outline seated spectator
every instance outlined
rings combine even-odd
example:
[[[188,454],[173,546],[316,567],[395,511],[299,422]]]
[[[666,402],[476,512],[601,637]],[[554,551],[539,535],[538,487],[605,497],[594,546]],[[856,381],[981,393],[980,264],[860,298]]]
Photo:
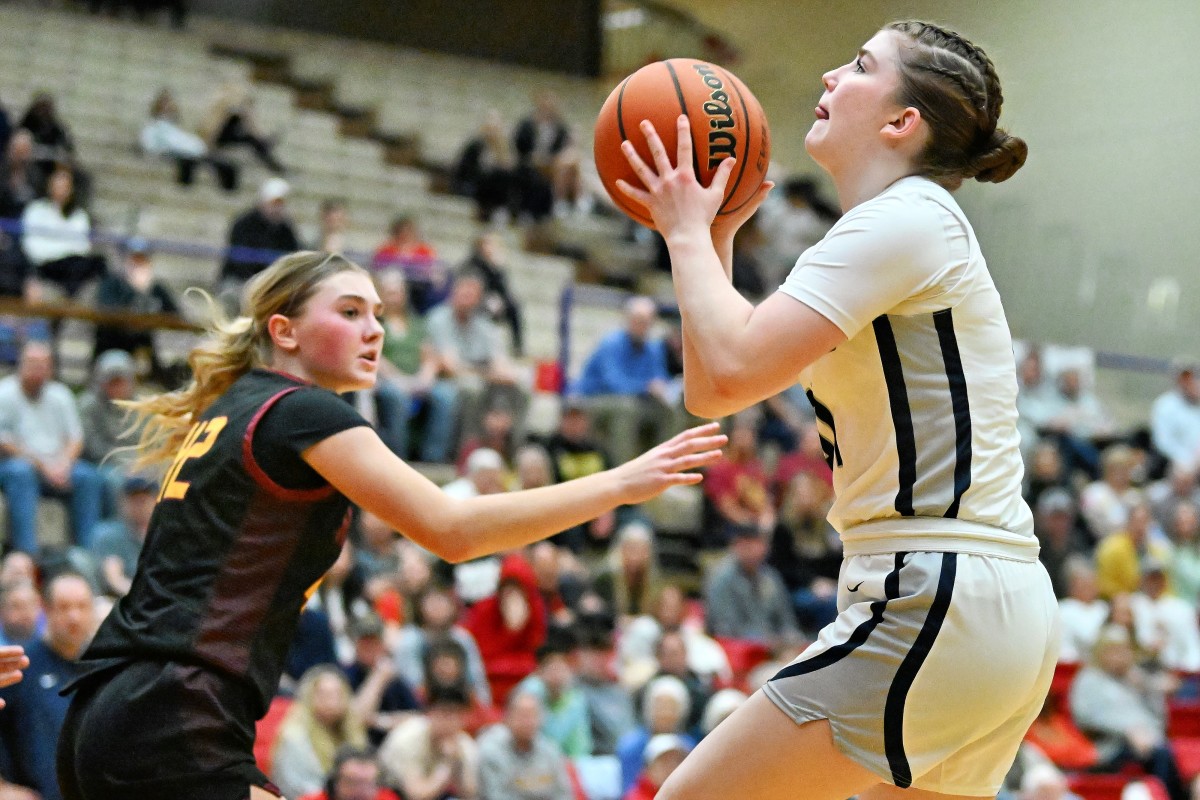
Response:
[[[1060,404],[1059,412],[1050,424],[1050,429],[1061,436],[1065,436],[1077,443],[1088,443],[1114,435],[1114,425],[1110,415],[1103,407],[1093,389],[1086,385],[1083,377],[1078,369],[1068,368],[1058,372],[1056,383]],[[1096,464],[1086,452],[1086,444],[1082,444],[1082,450],[1070,453],[1083,462],[1079,466],[1089,466],[1094,475]]]
[[[668,675],[678,678],[689,691],[690,714],[684,728],[690,731],[698,729],[705,708],[713,693],[711,677],[703,676],[691,669],[688,658],[688,649],[686,637],[681,630],[663,630],[655,649],[655,658],[658,669],[652,678]],[[635,701],[640,698],[640,694],[635,697]]]
[[[658,558],[654,543],[654,533],[650,524],[638,518],[622,525],[618,530],[604,566],[595,576],[592,586],[619,621],[649,612],[651,601],[659,591],[660,581]]]
[[[614,462],[622,463],[633,458],[644,449],[643,444],[667,440],[679,427],[676,405],[678,399],[671,390],[664,341],[650,336],[657,311],[654,301],[647,297],[634,297],[625,306],[625,326],[606,335],[588,358],[572,391],[588,399],[593,423],[608,444]]]
[[[542,597],[548,622],[561,626],[569,626],[576,621],[575,609],[587,588],[587,576],[584,569],[565,548],[560,548],[550,541],[542,541],[528,547],[526,557],[534,573],[538,590]],[[527,478],[520,483],[522,489],[549,484],[536,484],[527,482]],[[539,451],[522,448],[521,453],[535,453]],[[550,475],[547,466],[544,472],[539,472],[539,477]],[[522,465],[519,457],[518,466]]]
[[[450,438],[455,414],[454,397],[439,390],[435,381],[439,368],[436,352],[429,341],[424,319],[414,311],[409,302],[407,280],[399,269],[387,269],[376,274],[376,284],[384,305],[384,339],[375,394],[377,425],[382,439],[400,458],[408,458],[411,450],[414,404],[418,399],[428,405],[426,425],[435,429],[433,440]],[[425,455],[423,443],[420,450],[421,460],[429,461]]]
[[[69,501],[75,544],[85,549],[90,546],[94,530],[100,519],[105,483],[95,465],[82,458],[83,432],[74,396],[64,384],[52,380],[53,360],[50,344],[31,340],[22,349],[17,373],[0,380],[0,485],[7,505],[9,534],[13,548],[32,554],[37,551],[36,531],[37,505],[43,495]]]
[[[28,130],[21,129],[14,132],[6,146],[3,160],[0,160],[0,219],[19,219],[26,207],[44,192],[47,174],[42,172],[35,159],[35,146],[32,134]]]
[[[310,668],[301,679],[295,700],[288,709],[279,729],[272,758],[272,779],[285,796],[297,797],[320,790],[333,766],[335,753],[342,746],[365,747],[367,743],[366,729],[353,708],[350,686],[336,665],[327,664]]]
[[[53,171],[62,168],[71,173],[82,197],[88,196],[88,178],[79,167],[76,157],[74,141],[66,124],[58,115],[54,98],[48,92],[38,92],[33,97],[28,108],[19,125],[23,129],[29,131],[34,141],[36,162],[43,175],[50,176]]]
[[[1086,660],[1097,640],[1099,633],[1109,616],[1109,604],[1100,597],[1095,570],[1089,561],[1081,557],[1075,557],[1067,563],[1064,570],[1067,583],[1067,595],[1059,601],[1061,631],[1059,662],[1078,663]]]
[[[386,521],[374,514],[362,510],[358,517],[358,528],[359,534],[358,545],[355,550],[355,558],[364,579],[369,580],[376,577],[392,575],[399,570],[401,551],[401,537]]]
[[[366,726],[369,740],[377,747],[389,732],[412,713],[420,710],[420,705],[410,686],[397,673],[396,667],[386,648],[384,640],[385,628],[383,621],[374,612],[368,612],[350,622],[348,632],[354,643],[354,659],[344,670],[345,676],[354,695],[352,705],[356,715]]]
[[[735,527],[756,527],[761,534],[768,536],[774,531],[776,520],[775,503],[769,492],[766,471],[758,454],[757,417],[750,412],[742,412],[732,418],[729,428],[729,443],[722,459],[708,467],[703,486],[713,517],[709,524],[710,535],[715,542],[722,544],[728,542],[728,532]]]
[[[0,560],[0,585],[6,585],[13,582],[22,581],[29,581],[36,585],[39,581],[39,569],[33,558],[27,553],[17,550],[10,549],[8,553]]]
[[[475,701],[482,706],[492,706],[492,699],[480,651],[475,639],[467,629],[457,624],[459,612],[457,601],[448,590],[430,586],[418,599],[412,620],[401,629],[393,651],[393,658],[400,676],[412,687],[424,687],[429,679],[425,669],[427,654],[435,642],[444,639],[452,640],[461,647],[465,661],[464,678]]]
[[[500,455],[490,448],[478,448],[467,458],[464,475],[442,486],[444,492],[451,497],[462,499],[506,491],[504,465]],[[452,571],[455,588],[461,601],[469,604],[474,603],[494,593],[500,579],[501,559],[499,555],[490,555],[454,565]]]
[[[517,180],[520,212],[537,220],[547,217],[556,207],[563,211],[573,207],[582,197],[582,185],[580,168],[580,155],[569,127],[562,114],[558,98],[551,90],[539,90],[534,97],[534,108],[531,114],[520,121],[514,130],[514,145],[517,156]]]
[[[46,628],[43,637],[26,644],[26,654],[30,662],[22,682],[0,691],[5,706],[0,716],[0,787],[8,783],[33,790],[35,800],[62,800],[56,776],[56,746],[71,700],[58,692],[83,671],[77,660],[96,629],[92,590],[87,580],[75,573],[63,572],[50,579],[42,590],[46,613]]]
[[[502,118],[496,109],[489,109],[477,135],[468,140],[457,158],[451,179],[451,189],[454,193],[473,198],[476,204],[476,218],[481,222],[491,222],[499,210],[511,211],[515,203],[516,181],[514,173],[515,155],[507,136]]]
[[[769,546],[768,538],[755,527],[735,527],[729,552],[712,572],[705,588],[708,630],[712,636],[755,641],[775,649],[800,643],[801,636],[786,589],[777,571],[764,562]]]
[[[254,100],[250,86],[244,81],[235,79],[224,82],[219,88],[210,109],[202,132],[212,153],[240,146],[248,147],[265,167],[278,175],[283,175],[287,171],[274,154],[275,142],[260,129],[254,106]]]
[[[501,458],[503,466],[503,482],[505,486],[513,486],[517,483],[515,471],[516,461],[516,420],[512,409],[504,401],[498,401],[487,408],[484,413],[478,434],[467,439],[461,444],[456,462],[460,471],[465,470],[466,463],[470,456],[476,449],[485,448],[495,451]]]
[[[575,683],[575,675],[571,661],[575,644],[573,632],[566,628],[555,628],[550,631],[545,643],[537,650],[537,671],[525,679],[513,690],[514,694],[528,693],[534,695],[541,702],[543,709],[542,733],[559,747],[562,752],[569,757],[592,755],[591,725],[586,699]]]
[[[91,552],[103,579],[105,593],[115,598],[123,596],[129,592],[157,498],[158,486],[156,482],[142,476],[134,475],[124,480],[119,519],[103,521],[97,525]]]
[[[89,215],[76,201],[73,176],[67,169],[57,169],[50,175],[46,198],[33,201],[27,205],[22,215],[23,234],[21,240],[22,247],[38,281],[48,281],[58,285],[67,296],[73,298],[85,283],[103,276],[108,270],[103,258],[93,252],[90,239],[91,223]]]
[[[726,688],[718,691],[710,698],[703,711],[700,723],[700,733],[701,739],[710,733],[748,699],[747,695],[738,689]]]
[[[1056,597],[1063,598],[1068,594],[1066,566],[1072,558],[1087,555],[1086,534],[1078,529],[1075,503],[1071,495],[1064,489],[1055,488],[1041,494],[1035,507],[1034,530],[1040,545],[1039,558],[1049,574]]]
[[[1155,448],[1170,464],[1194,472],[1200,467],[1200,379],[1197,375],[1195,365],[1185,364],[1177,368],[1175,388],[1160,395],[1153,403],[1150,416],[1152,442]]]
[[[1193,605],[1168,592],[1168,577],[1165,563],[1151,558],[1144,558],[1141,564],[1141,589],[1132,595],[1131,602],[1137,641],[1152,654],[1155,662],[1160,668],[1171,671],[1193,673],[1200,672],[1200,625]]]
[[[576,679],[577,685],[587,705],[588,717],[591,723],[592,755],[613,755],[620,738],[636,726],[634,708],[630,692],[618,682],[612,664],[614,654],[613,649],[612,633],[605,624],[593,619],[579,625],[578,658]]]
[[[546,448],[550,456],[556,483],[596,473],[609,468],[611,463],[605,448],[591,433],[591,420],[586,401],[577,396],[564,398],[562,410],[557,428],[546,441]],[[595,549],[605,546],[615,527],[616,513],[610,511],[589,522],[558,534],[553,540],[557,544],[568,548],[577,555],[589,548]]]
[[[374,753],[370,749],[345,747],[338,751],[323,790],[313,794],[307,795],[299,800],[401,800],[394,792],[382,785],[382,770]]]
[[[470,703],[465,691],[451,687],[441,687],[436,691],[431,691],[427,699],[427,712],[404,721],[389,734],[380,748],[378,756],[388,783],[397,787],[405,800],[440,800],[445,797],[472,800],[478,795],[479,755],[476,743],[463,729]]]
[[[346,233],[350,226],[347,201],[341,198],[325,198],[321,203],[319,208],[318,229],[312,249],[325,252],[343,252],[347,250],[347,244]]]
[[[1134,499],[1129,509],[1127,520],[1121,529],[1108,534],[1097,546],[1095,556],[1100,595],[1110,600],[1115,594],[1134,592],[1139,587],[1142,570],[1141,561],[1149,556],[1164,563],[1170,560],[1170,548],[1166,542],[1152,535],[1151,526],[1153,521],[1147,504],[1143,498]]]
[[[491,727],[479,736],[480,792],[484,800],[573,800],[574,796],[567,770],[567,764],[561,749],[542,730],[543,704],[535,693],[518,689],[509,697],[503,723]]]
[[[189,186],[193,185],[195,169],[201,163],[207,164],[212,168],[220,187],[226,191],[235,191],[239,184],[239,170],[235,164],[219,156],[210,155],[204,139],[182,126],[179,108],[170,89],[163,88],[152,100],[149,111],[149,117],[140,134],[139,143],[143,153],[175,160],[177,170],[177,181],[180,185]]]
[[[420,314],[424,314],[445,299],[450,289],[449,276],[438,258],[435,248],[421,237],[415,217],[406,215],[395,218],[389,228],[389,236],[375,251],[371,267],[376,270],[400,270],[407,277],[413,307]]]
[[[1138,764],[1164,783],[1171,800],[1187,800],[1188,795],[1165,734],[1165,682],[1144,673],[1135,663],[1135,651],[1127,632],[1120,627],[1108,626],[1101,633],[1092,662],[1083,668],[1075,678],[1070,689],[1070,705],[1074,722],[1096,742],[1102,771],[1116,771],[1130,763]]]
[[[1197,480],[1197,470],[1174,463],[1168,467],[1164,476],[1147,487],[1145,493],[1157,525],[1165,531],[1169,531],[1172,526],[1175,512],[1179,504],[1184,503],[1200,506],[1200,484]]]
[[[1042,709],[1025,736],[1025,741],[1034,745],[1059,768],[1075,771],[1091,769],[1097,765],[1098,755],[1095,744],[1083,734],[1073,722],[1064,698],[1052,691],[1044,703]]]
[[[497,593],[478,601],[468,612],[463,626],[473,634],[479,648],[491,686],[494,702],[503,703],[509,689],[536,669],[536,651],[545,641],[547,627],[545,610],[532,570],[526,562],[518,557],[509,556],[503,561]]]
[[[1115,445],[1106,449],[1101,458],[1101,478],[1087,485],[1080,495],[1080,511],[1094,540],[1098,541],[1124,527],[1127,521],[1131,505],[1140,497],[1140,493],[1134,485],[1133,476],[1136,460],[1134,451],[1126,445]]]
[[[670,775],[683,761],[691,750],[693,745],[677,734],[658,734],[650,739],[643,752],[644,769],[637,775],[635,783],[623,796],[623,800],[654,800],[662,786]]]
[[[503,348],[498,331],[482,308],[483,286],[478,276],[468,273],[457,276],[448,302],[431,310],[426,318],[429,337],[439,359],[441,370],[438,381],[444,391],[454,390],[457,400],[460,437],[463,441],[479,434],[485,410],[498,402],[506,403],[516,418],[522,418],[527,402],[526,394],[519,384],[519,377]],[[440,455],[439,461],[445,461],[452,451],[452,440],[430,444],[430,457]],[[426,431],[427,442],[432,431]]]
[[[261,185],[256,206],[234,219],[229,235],[229,248],[220,273],[221,290],[225,295],[227,303],[232,303],[234,308],[240,307],[240,293],[244,284],[282,254],[300,250],[300,242],[287,209],[287,198],[291,190],[290,184],[280,178],[269,178]]]
[[[32,270],[27,258],[21,248],[18,240],[5,231],[0,230],[0,297],[19,298],[27,298],[31,301],[35,300],[36,288],[31,281]],[[4,218],[0,211],[0,219]]]
[[[30,579],[15,578],[0,584],[0,646],[25,645],[40,634],[39,628],[42,621],[41,599],[36,586]]]
[[[1017,405],[1023,453],[1028,459],[1032,445],[1037,443],[1041,434],[1050,432],[1059,426],[1058,419],[1061,413],[1062,403],[1058,390],[1053,381],[1046,375],[1040,349],[1033,345],[1019,362],[1017,371],[1018,385]]]
[[[484,283],[484,308],[494,321],[498,323],[503,319],[509,327],[512,352],[518,358],[524,355],[523,325],[521,309],[508,284],[508,277],[506,273],[507,251],[503,238],[498,232],[492,231],[481,235],[475,240],[472,252],[464,266],[464,271],[476,271]]]
[[[1028,467],[1023,495],[1031,509],[1035,508],[1042,494],[1051,490],[1062,490],[1074,497],[1075,493],[1072,476],[1068,474],[1060,449],[1052,440],[1042,440],[1032,444],[1032,453],[1027,457]],[[1087,534],[1087,544],[1091,544],[1094,538],[1085,527],[1083,532]]]
[[[636,617],[625,628],[619,643],[621,674],[625,676],[650,675],[657,667],[655,651],[663,634],[670,631],[682,632],[687,648],[688,669],[708,681],[729,681],[733,676],[728,658],[721,646],[704,632],[701,621],[688,617],[683,590],[678,585],[666,584],[661,587],[653,601],[649,613]]]
[[[101,310],[141,314],[155,314],[180,315],[179,306],[172,292],[163,281],[156,276],[152,258],[153,252],[149,241],[134,236],[125,242],[123,268],[108,275],[101,281],[96,297],[96,304]],[[150,376],[161,382],[169,382],[167,367],[156,347],[153,330],[124,328],[119,326],[97,325],[95,333],[95,341],[93,353],[97,355],[109,350],[123,350],[148,363]]]
[[[1070,791],[1066,776],[1054,766],[1045,764],[1036,764],[1023,772],[1020,785],[1019,800],[1084,800],[1080,796]]]
[[[820,477],[810,472],[798,472],[785,489],[767,560],[778,572],[788,591],[799,623],[805,631],[815,634],[837,616],[837,584],[842,558],[841,544],[836,532],[826,519],[833,500],[831,487]]]
[[[133,399],[136,385],[136,369],[132,358],[124,350],[108,350],[100,353],[93,366],[92,385],[79,401],[79,410],[83,439],[83,458],[97,465],[109,488],[106,517],[116,513],[117,499],[136,456],[136,450],[122,448],[136,444],[137,436],[129,431],[130,420],[126,411],[117,402]]]
[[[1180,502],[1176,506],[1166,531],[1173,546],[1173,556],[1168,565],[1170,584],[1177,596],[1194,607],[1200,606],[1200,507],[1191,502]]]
[[[662,734],[678,734],[689,747],[695,747],[695,740],[685,732],[687,720],[690,714],[688,691],[681,681],[671,676],[662,676],[651,681],[644,692],[641,705],[641,725],[624,735],[618,743],[616,753],[621,765],[623,792],[628,792],[635,784],[644,764],[643,754],[648,743],[654,736]]]

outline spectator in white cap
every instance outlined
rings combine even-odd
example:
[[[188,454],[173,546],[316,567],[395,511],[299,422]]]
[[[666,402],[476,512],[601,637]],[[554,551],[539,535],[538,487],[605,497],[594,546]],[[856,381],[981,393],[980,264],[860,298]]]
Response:
[[[644,768],[638,776],[634,785],[625,794],[622,800],[653,800],[658,791],[669,776],[676,769],[691,750],[691,744],[681,736],[667,733],[655,735],[648,741],[643,754]]]
[[[292,189],[287,181],[278,177],[271,177],[264,181],[259,190],[258,204],[235,219],[229,234],[229,249],[220,274],[222,295],[234,291],[233,298],[240,295],[241,286],[280,255],[301,249],[300,242],[287,210],[287,198]]]
[[[642,725],[622,737],[617,746],[616,754],[621,765],[623,792],[627,792],[635,785],[644,764],[643,755],[651,740],[661,734],[679,735],[689,748],[695,746],[695,739],[685,732],[685,727],[690,711],[690,698],[686,686],[675,676],[658,676],[647,684],[642,701]]]
[[[503,459],[496,450],[481,447],[472,452],[466,462],[464,475],[446,484],[442,490],[447,494],[460,500],[482,495],[501,493],[505,491]],[[453,572],[456,591],[462,600],[469,603],[474,602],[495,592],[499,582],[501,561],[496,555],[455,565]]]
[[[124,312],[134,314],[158,314],[179,315],[179,307],[173,294],[164,282],[156,277],[153,262],[153,247],[149,241],[141,237],[131,237],[124,243],[122,268],[109,273],[103,278],[97,290],[96,303],[103,310]],[[163,380],[165,366],[155,350],[153,331],[147,328],[136,329],[111,325],[98,325],[95,332],[94,355],[118,348],[149,362],[151,374],[155,379]]]

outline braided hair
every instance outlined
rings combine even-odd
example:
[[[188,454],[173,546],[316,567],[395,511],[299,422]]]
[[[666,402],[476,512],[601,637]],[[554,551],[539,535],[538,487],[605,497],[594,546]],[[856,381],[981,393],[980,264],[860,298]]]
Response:
[[[1029,148],[1022,139],[1012,136],[997,126],[1003,101],[1000,82],[993,63],[983,50],[958,33],[930,23],[900,20],[885,27],[909,39],[899,47],[900,86],[897,99],[902,105],[916,107],[929,124],[930,138],[916,165],[921,174],[952,189],[957,188],[968,177],[984,182],[1001,182],[1012,176],[1025,162]]]

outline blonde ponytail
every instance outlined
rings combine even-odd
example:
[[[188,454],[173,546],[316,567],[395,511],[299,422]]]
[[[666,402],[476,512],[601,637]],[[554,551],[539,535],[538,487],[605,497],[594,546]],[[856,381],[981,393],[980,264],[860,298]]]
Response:
[[[274,315],[295,316],[303,311],[303,307],[322,281],[334,274],[353,270],[367,272],[340,254],[304,251],[280,258],[252,279],[247,288],[245,304],[249,314],[230,320],[206,291],[194,289],[208,304],[211,319],[209,335],[190,352],[188,359],[193,378],[183,389],[121,404],[135,417],[129,432],[141,430],[137,450],[136,468],[149,468],[171,459],[182,445],[192,424],[241,377],[253,369],[271,365],[273,345],[265,323]]]

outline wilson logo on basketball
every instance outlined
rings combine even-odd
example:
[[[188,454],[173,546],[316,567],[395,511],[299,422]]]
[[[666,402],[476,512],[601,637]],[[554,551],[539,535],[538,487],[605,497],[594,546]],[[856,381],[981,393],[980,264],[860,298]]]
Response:
[[[711,91],[709,98],[702,106],[702,110],[707,116],[710,130],[708,134],[708,169],[714,169],[724,158],[735,156],[737,147],[737,138],[734,133],[726,129],[735,128],[736,124],[724,82],[709,65],[695,63],[692,67]]]

